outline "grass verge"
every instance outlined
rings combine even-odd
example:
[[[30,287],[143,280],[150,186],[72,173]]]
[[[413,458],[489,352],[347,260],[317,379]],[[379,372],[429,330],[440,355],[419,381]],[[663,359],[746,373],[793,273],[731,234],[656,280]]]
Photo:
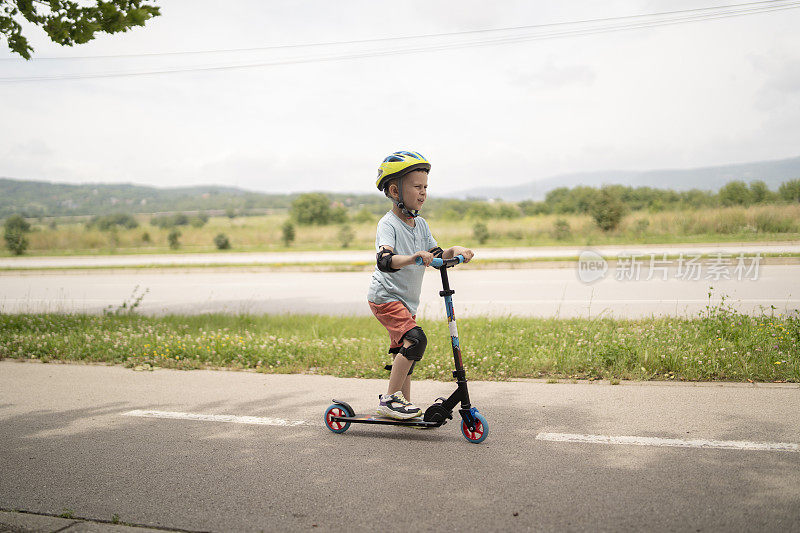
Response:
[[[605,319],[473,318],[458,320],[464,362],[469,379],[504,380],[517,378],[727,381],[800,382],[800,312],[788,316],[763,313],[759,316],[742,315],[725,305],[724,298],[721,305],[708,308],[696,318]],[[105,362],[140,370],[158,367],[181,369],[217,368],[248,369],[268,373],[310,373],[349,377],[388,377],[382,366],[388,361],[386,331],[371,317],[337,317],[310,315],[213,315],[146,317],[132,315],[87,315],[25,314],[0,316],[0,358]],[[425,357],[414,369],[417,379],[450,380],[453,363],[448,330],[445,321],[421,321],[430,342]]]
[[[266,271],[305,271],[338,272],[369,271],[374,270],[375,261],[319,261],[317,262],[276,262],[272,263],[262,262],[236,263],[231,262],[211,263],[181,263],[114,265],[28,266],[18,267],[0,266],[0,272],[39,272],[82,271],[133,271],[175,269],[188,270],[211,269],[234,269]],[[575,268],[580,256],[553,256],[549,257],[506,258],[485,258],[460,266],[459,269],[472,269],[476,270],[493,269],[533,268],[538,267],[549,268],[554,265],[564,267]],[[797,264],[800,260],[800,253],[789,252],[787,253],[759,253],[761,265],[768,264]],[[681,258],[698,257],[702,264],[719,257],[717,253],[705,254],[668,254],[660,256],[655,260],[660,261],[665,260],[676,261]],[[604,259],[612,264],[620,260],[620,256],[604,255]],[[638,261],[648,261],[649,254],[638,252],[636,256]],[[740,255],[728,253],[727,258],[732,261],[737,259]],[[756,254],[742,254],[746,260],[752,261]],[[371,255],[373,251],[365,251],[363,255]],[[631,256],[624,256],[629,261]]]

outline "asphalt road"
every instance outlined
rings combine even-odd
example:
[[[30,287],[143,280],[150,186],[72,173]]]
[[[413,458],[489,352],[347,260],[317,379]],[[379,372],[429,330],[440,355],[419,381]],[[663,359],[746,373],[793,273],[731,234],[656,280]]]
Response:
[[[267,375],[247,372],[158,370],[144,373],[105,365],[48,364],[0,360],[0,509],[57,515],[69,508],[75,517],[107,521],[115,514],[126,523],[194,531],[724,531],[800,531],[800,390],[796,384],[695,384],[691,383],[547,384],[539,381],[469,384],[473,402],[489,420],[491,434],[483,444],[468,444],[454,422],[435,430],[353,426],[340,436],[324,428],[321,415],[332,397],[348,401],[359,410],[371,408],[386,382],[302,375]],[[636,436],[643,445],[542,440],[543,433],[605,437]],[[423,403],[454,388],[450,383],[415,382],[412,398]],[[194,414],[195,419],[130,416],[134,409]],[[201,415],[260,416],[261,424],[201,419]],[[783,445],[783,449],[719,448],[712,444],[722,442]],[[674,445],[702,440],[710,445]]]
[[[0,272],[0,312],[80,312],[99,313],[109,306],[114,309],[131,300],[137,286],[140,294],[149,289],[137,311],[147,314],[226,312],[231,313],[311,313],[335,315],[369,315],[366,299],[370,272],[318,272],[272,271],[264,269],[170,269],[157,270]],[[617,279],[617,269],[611,266],[605,277],[589,284],[579,279],[577,268],[473,269],[454,267],[449,273],[457,316],[504,315],[559,317],[585,317],[608,316],[631,318],[654,315],[695,316],[709,304],[708,292],[712,292],[711,304],[718,304],[723,295],[727,296],[726,302],[742,312],[752,313],[775,306],[777,313],[788,313],[800,308],[800,264],[768,264],[737,279],[733,265],[727,272],[728,278],[714,279],[715,274],[707,264],[696,279],[681,279],[675,265],[651,275],[648,264],[641,269],[638,277]],[[425,274],[418,315],[427,318],[444,317],[439,274],[431,268]]]

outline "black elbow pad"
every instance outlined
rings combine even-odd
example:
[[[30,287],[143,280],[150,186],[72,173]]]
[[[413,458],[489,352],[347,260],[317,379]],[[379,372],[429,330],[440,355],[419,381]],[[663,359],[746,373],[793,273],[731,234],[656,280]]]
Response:
[[[377,254],[377,265],[379,270],[383,272],[397,272],[401,269],[395,269],[391,267],[391,260],[392,256],[397,255],[392,251],[384,248],[379,252]]]
[[[434,257],[441,258],[443,254],[443,249],[439,247],[436,247],[428,251],[433,254]]]

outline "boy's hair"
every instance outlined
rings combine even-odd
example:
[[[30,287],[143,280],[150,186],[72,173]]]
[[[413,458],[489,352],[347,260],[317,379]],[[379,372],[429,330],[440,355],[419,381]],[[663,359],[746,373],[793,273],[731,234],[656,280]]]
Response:
[[[384,186],[383,192],[387,198],[392,198],[389,193],[389,189],[392,184],[395,184],[398,188],[399,190],[399,184],[401,177],[396,177],[398,178],[393,178],[386,182]],[[418,169],[425,172],[428,173],[428,170],[422,169]]]
[[[387,198],[391,198],[389,191],[390,185],[395,184],[399,189],[399,178],[393,178],[386,183],[383,190],[385,195]]]

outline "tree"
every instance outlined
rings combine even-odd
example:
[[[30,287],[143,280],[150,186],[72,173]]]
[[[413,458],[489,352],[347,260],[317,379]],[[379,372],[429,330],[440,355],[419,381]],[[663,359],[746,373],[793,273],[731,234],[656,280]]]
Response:
[[[764,181],[760,180],[751,181],[749,191],[749,196],[753,203],[765,203],[772,199],[772,194]]]
[[[300,225],[325,225],[329,223],[331,219],[331,212],[329,199],[325,194],[319,193],[307,193],[301,195],[292,202],[290,210],[291,217]]]
[[[80,5],[78,1],[66,0],[0,0],[0,32],[8,43],[10,50],[29,60],[34,50],[28,43],[18,19],[22,18],[29,23],[42,28],[53,42],[65,46],[85,43],[93,39],[96,33],[106,33],[111,34],[127,31],[134,26],[144,26],[147,20],[160,15],[159,7],[144,2],[149,0],[99,0],[91,5]]]
[[[800,179],[796,179],[784,182],[780,185],[778,193],[785,200],[789,202],[800,202]]]
[[[21,215],[15,214],[8,218],[4,224],[4,236],[7,248],[16,255],[22,255],[28,247],[28,241],[25,235],[30,229],[30,225]]]
[[[624,213],[624,205],[621,201],[618,196],[606,187],[603,187],[600,191],[598,198],[593,203],[590,210],[591,215],[599,227],[604,231],[610,231],[616,228],[621,220]]]
[[[719,190],[719,197],[723,206],[742,205],[749,205],[751,202],[751,198],[750,191],[745,183],[742,181],[735,180],[728,183]]]

